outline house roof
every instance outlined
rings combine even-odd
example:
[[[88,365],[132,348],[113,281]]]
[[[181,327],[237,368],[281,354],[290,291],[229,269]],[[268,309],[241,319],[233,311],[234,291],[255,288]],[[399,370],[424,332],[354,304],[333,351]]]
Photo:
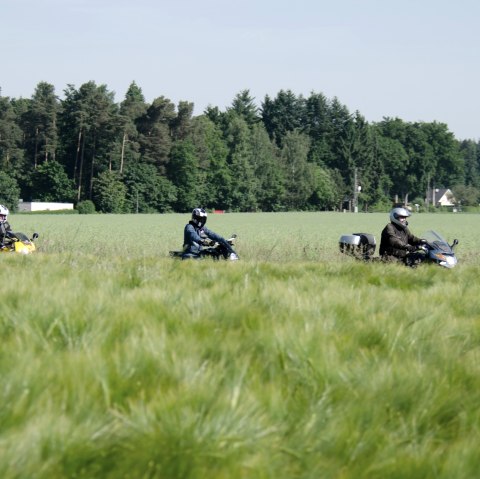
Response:
[[[433,191],[433,199],[432,197],[432,193],[430,190],[430,197],[429,199],[434,201],[434,205],[442,204],[444,206],[453,206],[455,201],[451,190],[447,188],[438,188]]]
[[[434,195],[435,194],[434,199],[435,197],[435,203],[439,202],[442,197],[448,193],[452,194],[450,193],[452,192],[448,189],[444,188],[443,189],[439,188],[440,189],[435,189]]]

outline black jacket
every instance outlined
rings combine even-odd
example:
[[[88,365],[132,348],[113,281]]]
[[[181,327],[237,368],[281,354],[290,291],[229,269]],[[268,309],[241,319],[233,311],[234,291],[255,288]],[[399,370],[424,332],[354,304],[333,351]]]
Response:
[[[380,251],[379,252],[380,256],[385,257],[404,258],[407,253],[407,245],[411,245],[413,246],[418,245],[421,241],[421,239],[413,235],[406,226],[402,227],[393,223],[388,223],[382,232],[381,235]]]
[[[3,244],[7,233],[11,231],[11,227],[7,220],[3,223],[0,223],[0,244]]]

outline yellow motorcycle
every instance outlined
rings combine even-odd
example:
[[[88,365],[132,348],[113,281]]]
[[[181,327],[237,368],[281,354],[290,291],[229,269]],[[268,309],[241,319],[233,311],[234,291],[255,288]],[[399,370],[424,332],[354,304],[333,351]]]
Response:
[[[35,232],[30,240],[24,233],[7,231],[5,236],[4,243],[0,248],[0,252],[5,253],[11,253],[11,252],[23,254],[28,254],[33,253],[36,249],[34,241],[40,236]]]

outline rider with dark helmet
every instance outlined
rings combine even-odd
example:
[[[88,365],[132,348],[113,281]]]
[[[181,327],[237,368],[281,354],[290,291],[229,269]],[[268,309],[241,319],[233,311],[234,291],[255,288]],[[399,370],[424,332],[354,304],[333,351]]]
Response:
[[[195,208],[192,212],[192,216],[190,222],[185,226],[184,233],[183,254],[182,259],[196,258],[197,259],[205,255],[208,250],[204,249],[204,246],[208,246],[210,241],[217,242],[221,245],[224,251],[224,256],[231,260],[239,260],[238,256],[232,247],[224,238],[205,227],[207,219],[207,212],[202,208]]]
[[[390,213],[390,223],[386,225],[381,234],[381,239],[379,255],[386,260],[403,260],[409,252],[415,252],[417,246],[425,241],[413,235],[408,228],[407,218],[412,215],[409,210],[403,207],[394,207]]]

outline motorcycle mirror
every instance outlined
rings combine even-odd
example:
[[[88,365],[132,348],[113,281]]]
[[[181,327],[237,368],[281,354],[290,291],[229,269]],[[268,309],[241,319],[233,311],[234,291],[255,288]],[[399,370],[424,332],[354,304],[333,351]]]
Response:
[[[33,233],[32,238],[32,240],[34,240],[38,238],[39,237],[38,233]]]

